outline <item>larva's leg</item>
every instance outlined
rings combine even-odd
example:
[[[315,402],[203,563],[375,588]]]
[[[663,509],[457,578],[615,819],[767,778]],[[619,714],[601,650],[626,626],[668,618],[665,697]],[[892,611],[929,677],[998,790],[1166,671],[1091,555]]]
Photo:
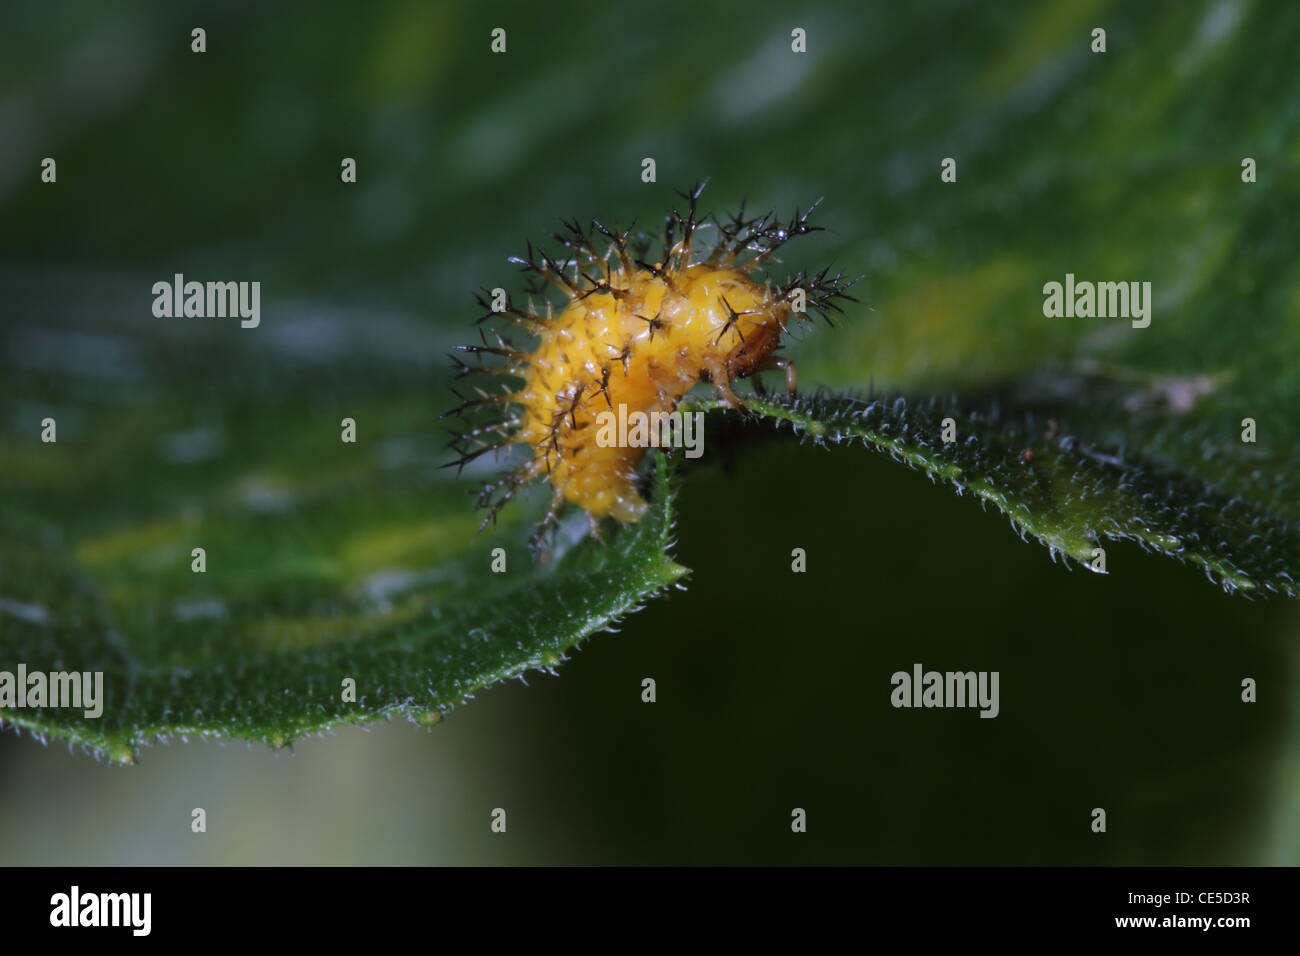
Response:
[[[593,538],[599,542],[603,543],[603,539],[600,530],[600,520],[594,514],[588,513],[590,529],[590,533]]]
[[[797,371],[795,363],[791,360],[785,359],[777,359],[776,362],[778,368],[783,366],[785,370],[787,394],[792,396],[797,394]]]
[[[787,394],[794,396],[797,392],[797,375],[795,363],[790,359],[774,356],[769,356],[756,367],[754,376],[756,389],[761,395],[762,391],[758,384],[758,373],[767,370],[780,370],[785,372]]]
[[[730,407],[743,414],[749,411],[748,407],[735,393],[731,387],[725,369],[720,368],[715,372],[711,373],[711,382],[715,390],[723,401]]]

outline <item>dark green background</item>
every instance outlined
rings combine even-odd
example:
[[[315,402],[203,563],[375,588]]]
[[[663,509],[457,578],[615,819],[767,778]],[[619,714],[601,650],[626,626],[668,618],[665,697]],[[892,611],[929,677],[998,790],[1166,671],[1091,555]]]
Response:
[[[655,223],[677,187],[711,175],[706,207],[724,212],[742,198],[785,211],[824,194],[824,234],[789,247],[790,268],[836,263],[865,278],[841,331],[818,330],[792,348],[804,384],[875,384],[912,392],[993,388],[1084,356],[1119,379],[1221,373],[1245,386],[1221,391],[1186,420],[1140,424],[1136,436],[1173,462],[1196,461],[1245,414],[1284,419],[1296,398],[1298,86],[1292,63],[1297,14],[1282,4],[871,4],[572,7],[404,3],[240,5],[9,5],[1,16],[0,299],[10,346],[43,329],[155,334],[146,289],[175,272],[263,282],[263,330],[170,328],[103,390],[123,389],[122,427],[209,421],[236,405],[241,435],[290,446],[304,415],[362,403],[435,432],[446,403],[441,352],[470,334],[473,289],[516,282],[503,259],[572,216]],[[1109,577],[1057,565],[998,518],[879,455],[767,443],[686,469],[675,558],[693,570],[684,591],[653,602],[613,635],[597,635],[558,672],[489,690],[425,734],[403,724],[301,741],[293,755],[205,743],[145,750],[139,768],[115,769],[8,735],[0,737],[0,863],[217,862],[1175,863],[1292,862],[1296,848],[1295,605],[1225,596],[1197,572],[1127,545],[1108,546]],[[1151,334],[1098,345],[1095,328],[1042,318],[1040,285],[1069,271],[1098,278],[1150,277],[1161,290]],[[918,661],[931,668],[1001,671],[1001,715],[891,709],[889,675]],[[149,490],[149,468],[111,458],[109,498],[128,509]],[[34,397],[0,385],[9,469]],[[1286,442],[1256,466],[1282,474],[1296,451]],[[788,54],[790,27],[809,30],[806,59]],[[509,54],[488,55],[488,30],[508,28]],[[339,157],[357,158],[360,183],[338,183]],[[44,155],[59,159],[58,186],[37,183]],[[1241,156],[1260,160],[1260,183],[1239,183]],[[939,183],[939,159],[959,157],[959,183]],[[1088,53],[1089,30],[1107,27],[1110,53]],[[208,54],[187,52],[194,25],[208,28]],[[193,806],[209,810],[209,834],[188,832]],[[508,835],[488,833],[490,810],[510,812]],[[1260,703],[1239,702],[1242,677],[1260,681]],[[641,157],[657,157],[659,183],[640,183]],[[791,547],[808,550],[808,574],[789,572]],[[808,809],[809,833],[789,833],[794,806]],[[1109,811],[1109,833],[1089,832],[1095,806]],[[658,680],[658,703],[640,703],[645,676]]]

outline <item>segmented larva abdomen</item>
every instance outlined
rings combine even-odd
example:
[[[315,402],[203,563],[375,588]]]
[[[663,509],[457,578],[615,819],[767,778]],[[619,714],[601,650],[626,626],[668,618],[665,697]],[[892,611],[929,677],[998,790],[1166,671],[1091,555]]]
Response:
[[[646,448],[597,442],[597,417],[602,411],[671,412],[698,381],[707,380],[732,407],[744,407],[729,383],[765,369],[788,365],[773,356],[792,318],[806,319],[805,304],[826,317],[851,284],[838,274],[799,275],[779,287],[753,277],[786,240],[817,229],[806,223],[815,205],[784,224],[771,214],[746,219],[743,211],[725,221],[696,219],[696,205],[703,183],[681,195],[690,203],[685,217],[674,210],[666,219],[661,254],[648,260],[647,241],[593,222],[590,234],[574,223],[565,223],[567,235],[556,237],[567,250],[560,262],[529,247],[529,258],[512,260],[542,280],[521,309],[507,299],[482,318],[501,315],[536,335],[536,347],[526,352],[498,333],[460,351],[477,355],[475,366],[454,357],[460,373],[506,374],[523,380],[519,387],[466,400],[452,412],[468,416],[472,428],[454,438],[459,467],[480,455],[518,443],[532,449],[525,463],[481,491],[479,504],[491,510],[485,523],[526,483],[545,476],[555,490],[536,542],[567,499],[583,508],[594,519],[639,520],[647,506],[636,487],[635,473]],[[548,300],[540,313],[532,296],[545,295],[549,284],[567,296],[558,314]],[[496,414],[487,424],[475,423],[474,413],[487,408]],[[602,255],[595,246],[597,232],[609,245]],[[717,230],[713,243],[703,243],[705,229]],[[483,360],[489,355],[505,361],[495,366]]]

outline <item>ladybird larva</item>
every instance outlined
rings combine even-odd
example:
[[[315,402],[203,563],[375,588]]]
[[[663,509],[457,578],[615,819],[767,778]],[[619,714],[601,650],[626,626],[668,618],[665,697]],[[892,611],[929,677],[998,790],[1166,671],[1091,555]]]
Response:
[[[546,477],[554,488],[550,505],[533,541],[536,548],[566,500],[585,509],[596,531],[600,517],[635,523],[648,507],[635,484],[635,472],[646,448],[598,444],[594,424],[601,409],[669,413],[698,382],[707,380],[731,408],[746,408],[730,383],[771,368],[786,371],[788,389],[794,391],[794,365],[774,355],[793,318],[805,321],[811,308],[828,321],[852,283],[842,275],[799,273],[781,286],[754,276],[789,239],[820,229],[807,223],[817,202],[785,223],[770,213],[747,218],[743,209],[725,219],[696,216],[704,182],[679,195],[689,204],[684,216],[675,209],[666,216],[658,257],[650,258],[651,239],[592,221],[590,232],[574,222],[564,222],[565,235],[553,235],[566,251],[557,259],[529,244],[527,257],[509,260],[534,277],[526,306],[476,297],[487,311],[478,322],[496,316],[524,328],[537,340],[533,350],[522,349],[498,331],[456,351],[473,355],[472,364],[453,354],[458,378],[473,374],[506,375],[523,382],[494,394],[482,390],[447,413],[465,416],[469,427],[452,438],[458,470],[479,456],[520,443],[532,449],[524,463],[478,492],[478,505],[489,510],[483,526],[527,483]],[[566,297],[558,311],[548,297],[551,286]],[[596,249],[597,233],[608,245],[603,254]],[[711,244],[701,241],[710,228],[717,233]]]

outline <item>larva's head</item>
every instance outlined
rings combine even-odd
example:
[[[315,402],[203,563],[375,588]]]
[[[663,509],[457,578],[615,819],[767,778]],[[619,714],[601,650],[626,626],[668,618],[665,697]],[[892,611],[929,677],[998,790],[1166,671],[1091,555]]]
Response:
[[[591,232],[565,222],[566,234],[554,236],[566,250],[558,260],[529,246],[528,258],[511,260],[536,279],[524,308],[499,293],[482,320],[495,316],[526,328],[538,339],[533,350],[518,349],[503,334],[481,335],[482,345],[462,347],[477,357],[477,366],[454,358],[461,376],[476,372],[515,377],[523,384],[462,402],[455,412],[470,415],[488,407],[506,411],[487,423],[475,422],[452,442],[460,454],[457,466],[495,449],[521,443],[531,449],[526,461],[507,477],[486,487],[479,503],[494,512],[531,478],[547,477],[555,489],[548,523],[565,499],[581,505],[594,518],[637,521],[646,506],[635,486],[635,469],[646,448],[600,440],[602,412],[671,412],[696,383],[706,379],[731,403],[740,404],[729,383],[764,369],[793,320],[807,320],[809,309],[828,319],[851,284],[840,275],[801,273],[779,285],[758,274],[786,241],[817,229],[807,223],[814,206],[784,222],[771,213],[747,218],[742,211],[726,219],[696,218],[702,184],[681,195],[689,204],[686,216],[674,210],[666,218],[658,255],[650,256],[651,240],[593,222]],[[566,297],[558,306],[546,296],[555,289]],[[487,365],[486,355],[504,359],[503,365]]]

